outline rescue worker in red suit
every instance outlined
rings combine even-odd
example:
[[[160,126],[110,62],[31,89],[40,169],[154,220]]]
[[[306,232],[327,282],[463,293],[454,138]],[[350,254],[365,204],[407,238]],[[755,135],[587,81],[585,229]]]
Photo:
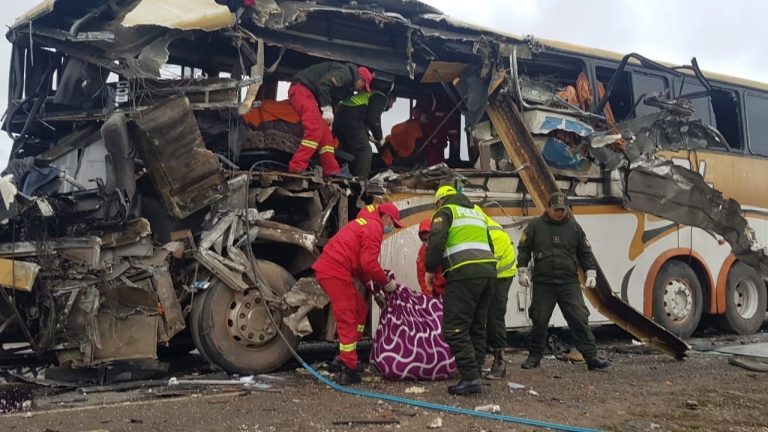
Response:
[[[460,140],[459,129],[460,121],[459,112],[452,113],[452,118],[446,119],[451,110],[450,106],[436,98],[434,94],[430,93],[418,97],[412,113],[412,118],[418,120],[421,126],[422,136],[417,142],[417,148],[424,146],[423,155],[426,166],[432,166],[444,162],[445,148],[450,144],[452,148],[457,147]],[[429,138],[429,142],[425,143]]]
[[[354,278],[358,278],[367,286],[369,281],[384,286],[384,292],[393,292],[396,288],[396,282],[389,277],[379,263],[379,258],[383,236],[402,226],[399,220],[399,211],[393,203],[384,203],[377,207],[377,212],[372,214],[367,218],[358,218],[345,225],[328,243],[312,268],[324,292],[328,295],[336,321],[339,344],[340,371],[337,380],[338,384],[347,385],[359,382],[361,378],[358,368],[357,343],[362,333],[361,324],[365,322],[368,312],[367,302],[355,287]]]
[[[318,153],[324,176],[331,177],[340,175],[340,167],[335,158],[335,142],[330,127],[333,123],[333,105],[353,95],[355,91],[371,91],[370,86],[373,76],[367,68],[348,63],[324,62],[309,67],[297,73],[288,91],[289,102],[299,115],[304,129],[304,135],[298,149],[289,163],[289,173],[301,173],[306,170],[313,155]]]
[[[442,268],[436,269],[434,280],[431,288],[427,286],[425,278],[426,272],[425,263],[426,249],[429,233],[431,229],[431,219],[425,219],[420,223],[418,235],[422,243],[418,253],[416,264],[417,264],[417,278],[423,294],[428,296],[432,296],[441,300],[445,291],[446,280],[442,273]]]

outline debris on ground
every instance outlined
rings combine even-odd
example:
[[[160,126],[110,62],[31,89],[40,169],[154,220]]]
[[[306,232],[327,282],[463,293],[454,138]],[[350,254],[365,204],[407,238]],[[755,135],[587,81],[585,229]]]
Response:
[[[474,410],[479,412],[490,413],[497,413],[501,412],[501,409],[499,405],[493,404],[486,404],[488,405],[483,405],[475,407]]]
[[[443,421],[441,417],[438,417],[434,419],[428,426],[429,429],[437,429],[442,428],[443,424]]]
[[[523,389],[526,387],[525,385],[512,382],[507,382],[507,385],[510,390],[516,390]]]
[[[413,386],[405,389],[404,393],[409,394],[421,394],[427,392],[427,389],[423,387],[417,386]]]
[[[756,360],[738,357],[732,357],[727,360],[729,364],[743,368],[747,370],[755,372],[768,373],[768,363]]]

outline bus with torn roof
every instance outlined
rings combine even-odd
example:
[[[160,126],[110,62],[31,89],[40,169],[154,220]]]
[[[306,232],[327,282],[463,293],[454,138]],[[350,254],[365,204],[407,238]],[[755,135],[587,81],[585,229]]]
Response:
[[[240,0],[45,0],[15,22],[6,35],[12,46],[8,106],[3,127],[13,142],[10,160],[0,180],[0,294],[0,340],[3,355],[16,360],[53,354],[60,365],[75,368],[154,361],[161,354],[173,355],[197,349],[206,360],[232,373],[271,371],[285,363],[299,342],[334,341],[332,318],[310,268],[326,241],[366,203],[396,202],[406,227],[384,239],[381,260],[405,284],[416,288],[417,224],[433,213],[433,193],[440,184],[457,184],[517,239],[528,218],[539,214],[549,192],[567,191],[602,269],[597,291],[589,293],[594,324],[614,323],[679,359],[688,346],[677,338],[691,336],[707,313],[730,332],[753,333],[761,326],[766,310],[766,195],[750,187],[762,176],[768,145],[763,119],[768,111],[768,85],[701,72],[696,63],[682,68],[657,63],[636,54],[622,56],[561,43],[501,33],[455,21],[425,3],[403,0],[298,2],[278,0],[247,5]],[[286,173],[286,164],[301,141],[302,127],[289,117],[273,116],[281,86],[304,67],[323,61],[352,62],[375,70],[375,80],[398,98],[384,122],[398,125],[431,114],[438,118],[432,129],[411,136],[406,154],[391,146],[389,157],[375,156],[374,178],[347,180]],[[510,292],[507,325],[510,330],[527,329],[530,292],[514,283]],[[349,155],[337,152],[340,163],[350,162]],[[556,311],[555,326],[566,325]]]

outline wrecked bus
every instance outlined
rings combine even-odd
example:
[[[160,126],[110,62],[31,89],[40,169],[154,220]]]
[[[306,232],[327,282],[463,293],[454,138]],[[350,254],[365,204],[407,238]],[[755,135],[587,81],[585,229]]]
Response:
[[[46,0],[16,21],[6,36],[12,44],[8,106],[3,127],[14,143],[0,183],[0,339],[3,355],[53,356],[60,365],[81,368],[156,359],[160,350],[171,355],[197,349],[204,359],[232,373],[268,372],[284,364],[300,341],[334,341],[334,324],[325,298],[309,270],[327,240],[365,204],[395,201],[407,226],[384,240],[382,260],[405,284],[415,287],[416,225],[432,213],[434,190],[441,184],[456,183],[517,238],[527,217],[537,215],[544,195],[556,188],[568,192],[602,266],[594,323],[613,321],[632,331],[642,326],[629,305],[681,337],[691,335],[704,313],[717,316],[727,329],[741,333],[755,332],[766,310],[764,228],[760,215],[768,205],[745,190],[746,174],[759,175],[764,110],[767,85],[708,74],[661,65],[635,55],[626,58],[558,43],[498,33],[452,20],[424,3],[401,0],[343,2],[164,0]],[[447,106],[442,123],[462,132],[448,145],[445,163],[428,167],[417,157],[394,158],[371,179],[337,180],[285,173],[286,163],[301,141],[301,125],[267,111],[276,102],[279,86],[308,65],[330,60],[366,65],[403,103],[426,97]],[[509,329],[526,328],[530,293],[515,283],[510,293],[507,321]],[[650,327],[646,339],[665,342],[663,330]],[[409,118],[415,106],[401,111],[395,123]],[[709,183],[743,204],[722,197]],[[433,138],[421,136],[417,151]],[[680,358],[680,344],[670,351]],[[342,164],[350,156],[337,152]]]

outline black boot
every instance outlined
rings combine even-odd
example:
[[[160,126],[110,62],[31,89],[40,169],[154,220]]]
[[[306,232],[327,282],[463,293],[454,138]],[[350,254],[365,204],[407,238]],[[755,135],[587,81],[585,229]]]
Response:
[[[333,359],[333,360],[327,363],[326,368],[327,372],[336,373],[341,371],[341,367],[343,363],[342,363],[337,354]],[[358,373],[364,373],[364,365],[359,361],[356,369]]]
[[[587,361],[588,370],[593,371],[606,371],[614,366],[611,361],[598,358],[594,358]]]
[[[540,365],[541,358],[539,356],[531,355],[529,353],[529,355],[525,361],[521,364],[521,368],[524,369],[534,369],[539,367]]]
[[[494,357],[494,361],[491,368],[490,372],[485,375],[485,378],[493,380],[497,379],[501,379],[505,377],[506,371],[506,366],[503,357],[503,348],[498,348],[493,350]]]
[[[466,380],[462,379],[455,385],[448,387],[448,393],[454,395],[466,395],[478,393],[482,392],[483,386],[481,378],[477,378],[472,380]]]
[[[342,363],[340,371],[338,375],[337,382],[339,384],[345,386],[361,382],[361,374],[356,370],[350,368]]]

